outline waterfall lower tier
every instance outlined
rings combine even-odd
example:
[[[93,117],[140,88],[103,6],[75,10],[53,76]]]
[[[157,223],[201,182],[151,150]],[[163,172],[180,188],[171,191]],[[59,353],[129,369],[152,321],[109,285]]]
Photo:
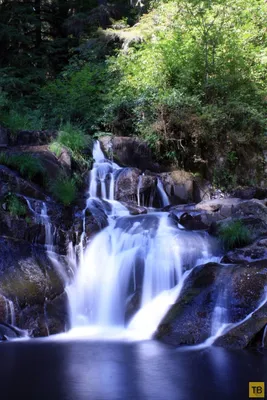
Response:
[[[152,213],[147,215],[121,217],[113,221],[110,225],[97,235],[86,250],[74,283],[68,288],[71,310],[72,327],[85,326],[97,326],[106,329],[126,326],[128,322],[138,311],[147,310],[149,315],[157,314],[151,321],[148,331],[150,336],[166,312],[168,308],[177,298],[185,272],[199,263],[211,261],[214,251],[214,241],[204,233],[181,231],[165,213]],[[138,318],[130,327],[140,332],[143,319]],[[157,299],[165,297],[160,314]],[[143,315],[147,315],[146,311],[143,311]]]

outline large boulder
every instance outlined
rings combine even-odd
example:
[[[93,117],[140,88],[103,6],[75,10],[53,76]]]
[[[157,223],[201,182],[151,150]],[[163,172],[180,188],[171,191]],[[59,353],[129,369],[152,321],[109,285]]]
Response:
[[[221,321],[221,323],[243,323],[246,317],[255,311],[258,307],[262,300],[267,282],[267,260],[259,262],[228,266],[212,263],[196,267],[190,274],[186,280],[183,288],[177,301],[171,308],[159,326],[155,336],[158,339],[166,343],[177,346],[186,344],[189,345],[202,343],[213,334],[214,322],[214,313],[217,307],[224,307],[227,311],[227,316],[225,321]],[[266,322],[265,320],[253,329],[251,327],[250,338],[254,337]],[[238,340],[237,347],[239,347]]]
[[[175,170],[177,171],[168,172],[159,174],[160,180],[162,181],[165,191],[169,198],[171,204],[179,204],[192,202],[194,199],[194,179],[193,175],[183,170]]]
[[[57,131],[47,130],[34,131],[30,130],[23,130],[17,132],[16,135],[10,135],[9,140],[11,145],[16,146],[33,146],[46,145],[50,143],[55,139],[57,135]]]
[[[236,263],[238,264],[246,262],[250,262],[258,260],[263,260],[267,259],[267,238],[265,238],[257,241],[245,247],[236,249],[230,251],[222,258],[221,262],[224,263]]]
[[[19,174],[4,166],[0,165],[0,197],[4,196],[10,192],[20,194],[24,196],[41,200],[45,201],[48,197],[41,189],[40,187],[35,184],[31,183],[19,176]]]
[[[0,320],[11,323],[11,313],[7,312],[8,308],[8,304],[12,304],[13,312],[16,326],[23,329],[30,329],[33,336],[43,336],[47,335],[47,330],[46,325],[54,333],[58,333],[65,329],[61,328],[68,325],[68,307],[66,299],[63,302],[62,297],[64,291],[64,287],[68,282],[72,274],[68,261],[64,256],[59,256],[53,255],[52,259],[43,247],[30,245],[28,243],[0,237]]]
[[[137,202],[138,192],[139,190],[139,195],[144,195],[144,204],[148,205],[151,193],[153,194],[155,192],[156,180],[155,176],[145,174],[141,175],[141,171],[136,168],[125,168],[117,171],[117,174],[115,178],[115,199],[119,201],[123,201],[127,202],[129,201],[133,201]]]
[[[152,156],[151,151],[149,147],[146,142],[137,137],[101,136],[99,140],[105,153],[106,153],[107,157],[111,159],[113,158],[115,162],[122,166],[139,168],[143,171],[148,170],[156,172],[159,171],[159,165],[152,160]]]

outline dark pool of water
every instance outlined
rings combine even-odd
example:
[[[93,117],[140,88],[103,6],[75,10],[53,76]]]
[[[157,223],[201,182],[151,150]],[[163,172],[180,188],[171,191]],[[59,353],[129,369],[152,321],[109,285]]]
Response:
[[[82,341],[58,342],[33,340],[25,342],[0,343],[0,400],[96,400],[138,400],[197,400],[225,400],[248,399],[248,381],[267,381],[267,353],[242,351],[232,352],[219,348],[211,348],[199,351],[192,351],[180,352],[156,342],[143,342],[131,343]]]

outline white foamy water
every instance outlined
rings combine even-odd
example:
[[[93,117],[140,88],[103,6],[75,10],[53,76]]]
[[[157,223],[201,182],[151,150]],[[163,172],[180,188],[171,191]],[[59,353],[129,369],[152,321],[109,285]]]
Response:
[[[99,212],[99,208],[104,209],[108,217],[109,225],[95,236],[84,252],[73,284],[67,288],[70,304],[72,329],[69,335],[85,337],[97,334],[102,337],[116,337],[147,338],[151,336],[170,307],[176,300],[182,288],[184,280],[191,269],[201,262],[207,262],[212,260],[214,255],[215,243],[206,233],[180,231],[166,213],[151,213],[144,215],[130,216],[128,209],[118,202],[114,201],[113,186],[110,182],[110,176],[119,166],[106,160],[98,142],[94,146],[93,154],[95,162],[90,175],[89,194],[86,206],[92,213]],[[126,324],[126,319],[128,300],[134,296],[139,296],[140,300],[130,323]],[[167,204],[167,196],[160,181],[158,184],[163,204]],[[138,204],[141,204],[140,190],[142,179],[142,174],[139,179],[137,196]]]

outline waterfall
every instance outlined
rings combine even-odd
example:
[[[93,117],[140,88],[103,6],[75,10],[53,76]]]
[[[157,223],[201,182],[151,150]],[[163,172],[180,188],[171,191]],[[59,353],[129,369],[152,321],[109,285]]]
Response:
[[[106,160],[98,142],[96,142],[93,151],[94,163],[90,176],[88,196],[84,213],[88,207],[93,214],[96,207],[103,207],[108,217],[108,226],[97,234],[87,246],[82,255],[74,282],[67,289],[70,304],[72,332],[76,335],[81,335],[89,329],[107,333],[114,329],[119,329],[132,336],[146,338],[150,337],[156,329],[160,321],[179,295],[186,277],[195,266],[213,260],[217,249],[216,241],[205,232],[191,232],[179,229],[176,223],[163,212],[151,212],[147,214],[132,216],[127,209],[113,198],[114,188],[114,172],[121,168],[116,164]],[[161,183],[158,179],[158,189],[161,195],[163,206],[170,203]],[[129,319],[127,319],[128,306],[133,298],[139,299],[137,305]],[[141,205],[140,189],[142,184],[142,174],[138,183],[137,194],[138,204]],[[107,204],[111,204],[111,208],[107,208]]]
[[[98,141],[94,143],[93,154],[94,161],[92,169],[90,173],[90,180],[88,198],[96,198],[98,197],[107,200],[114,201],[114,192],[115,188],[114,181],[114,172],[120,168],[117,164],[106,159]]]
[[[265,348],[265,340],[267,332],[267,324],[264,329],[263,335],[262,338],[262,348]]]
[[[157,190],[159,194],[161,203],[161,206],[164,207],[170,204],[169,199],[164,189],[162,181],[158,178],[157,179]]]
[[[140,196],[140,190],[142,186],[143,179],[144,173],[141,173],[143,174],[138,177],[137,192],[137,202],[138,206],[144,206],[144,196],[145,195],[141,194],[141,199]]]
[[[47,207],[45,202],[42,202],[41,209],[39,213],[32,204],[30,198],[24,197],[27,203],[29,209],[34,215],[36,222],[44,226],[45,230],[45,248],[48,256],[50,260],[54,266],[58,274],[62,280],[66,284],[68,281],[68,276],[60,262],[57,254],[55,251],[55,246],[54,246],[56,234],[56,227],[53,231],[53,226],[49,217]]]
[[[4,297],[6,305],[5,303],[5,315],[6,313],[5,318],[7,323],[9,323],[14,326],[16,325],[16,318],[14,304],[11,300],[7,299],[6,297],[2,295]]]

